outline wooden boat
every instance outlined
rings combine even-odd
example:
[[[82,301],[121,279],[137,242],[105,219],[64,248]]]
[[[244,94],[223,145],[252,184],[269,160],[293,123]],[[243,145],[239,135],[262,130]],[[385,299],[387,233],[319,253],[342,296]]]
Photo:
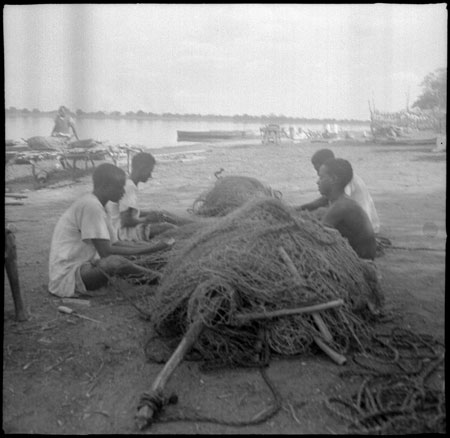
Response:
[[[416,138],[412,138],[406,139],[408,138],[388,139],[374,139],[375,144],[390,145],[407,145],[411,146],[416,145],[436,145],[437,140],[435,136],[434,138],[422,138],[424,139]]]
[[[225,131],[214,130],[210,131],[177,131],[177,142],[188,141],[207,141],[240,139],[245,138],[249,138],[254,137],[252,133],[248,131]]]

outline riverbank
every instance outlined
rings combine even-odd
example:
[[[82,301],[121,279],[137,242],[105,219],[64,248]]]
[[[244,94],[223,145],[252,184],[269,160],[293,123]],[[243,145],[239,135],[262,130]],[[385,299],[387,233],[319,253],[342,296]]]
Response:
[[[22,206],[6,206],[6,218],[15,227],[20,281],[31,317],[26,323],[16,323],[9,285],[5,279],[3,381],[3,430],[7,433],[68,434],[126,434],[136,432],[133,419],[140,395],[149,389],[162,366],[145,361],[144,347],[148,336],[148,325],[127,299],[138,300],[142,291],[131,290],[118,283],[127,296],[112,288],[88,300],[90,304],[70,304],[74,309],[100,322],[99,324],[59,313],[56,309],[63,301],[47,293],[48,259],[51,236],[56,222],[69,205],[82,194],[92,190],[90,170],[75,181],[68,179],[59,181],[65,186],[49,185],[36,190],[26,187]],[[282,193],[283,200],[294,206],[317,198],[317,176],[310,162],[313,152],[324,147],[331,148],[337,156],[348,159],[369,187],[381,220],[381,233],[394,243],[383,257],[376,259],[386,297],[386,306],[396,324],[418,333],[426,333],[444,342],[445,335],[446,157],[445,153],[432,152],[430,145],[397,146],[369,145],[348,141],[328,144],[290,143],[262,145],[259,141],[193,145],[151,150],[158,159],[152,179],[140,187],[139,194],[143,207],[158,208],[185,214],[199,194],[213,185],[216,180],[214,172],[224,168],[223,175],[244,175],[254,177]],[[274,357],[266,371],[280,395],[283,409],[271,419],[258,425],[240,427],[198,422],[155,423],[148,432],[159,434],[346,434],[348,423],[330,413],[323,403],[327,397],[348,392],[347,381],[339,376],[348,366],[339,367],[323,355],[282,359]],[[256,371],[249,369],[220,370],[213,373],[202,373],[198,362],[183,362],[167,386],[179,395],[179,404],[166,410],[192,408],[196,413],[237,421],[254,417],[270,403],[268,390]],[[445,384],[443,371],[440,371],[440,384]]]

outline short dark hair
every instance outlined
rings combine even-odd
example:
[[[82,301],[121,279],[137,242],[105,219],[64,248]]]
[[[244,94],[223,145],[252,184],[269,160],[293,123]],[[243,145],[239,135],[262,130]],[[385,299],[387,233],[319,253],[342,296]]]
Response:
[[[328,159],[323,165],[327,168],[328,174],[337,177],[338,182],[339,186],[343,189],[352,180],[353,176],[353,170],[351,165],[349,161],[340,158],[336,159]]]
[[[314,153],[311,159],[311,161],[314,166],[314,167],[318,168],[328,160],[330,159],[334,159],[335,157],[334,152],[329,149],[320,149]]]
[[[104,163],[96,167],[93,173],[93,184],[95,189],[104,185],[107,185],[120,179],[126,180],[126,175],[124,171],[120,168],[112,164],[108,163]]]
[[[155,165],[156,161],[154,157],[151,153],[145,152],[140,152],[133,156],[132,161],[132,168],[138,167],[141,168],[145,168],[149,167],[153,168]]]

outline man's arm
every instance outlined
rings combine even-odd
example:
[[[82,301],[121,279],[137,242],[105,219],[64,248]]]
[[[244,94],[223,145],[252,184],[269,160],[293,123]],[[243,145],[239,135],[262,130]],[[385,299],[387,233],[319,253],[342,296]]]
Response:
[[[145,245],[141,244],[135,246],[133,245],[112,245],[110,240],[104,239],[92,239],[92,242],[101,258],[106,257],[110,255],[136,255],[147,254],[159,251],[168,248],[173,245],[175,239],[170,239],[149,244]]]
[[[342,224],[342,222],[349,213],[348,208],[344,205],[340,203],[336,203],[331,206],[323,217],[322,220],[323,226],[333,228],[340,230],[339,229]]]
[[[165,220],[165,216],[163,211],[151,210],[142,210],[141,209],[139,218],[144,219],[145,222],[162,222]]]
[[[134,227],[141,223],[145,223],[149,221],[147,221],[145,216],[142,216],[138,217],[137,214],[137,210],[131,207],[130,207],[125,211],[121,212],[120,215],[121,226],[124,227]]]
[[[311,211],[328,205],[328,199],[324,196],[323,196],[309,203],[305,204],[304,204],[298,207],[294,207],[296,208],[294,209],[298,211],[305,210]]]

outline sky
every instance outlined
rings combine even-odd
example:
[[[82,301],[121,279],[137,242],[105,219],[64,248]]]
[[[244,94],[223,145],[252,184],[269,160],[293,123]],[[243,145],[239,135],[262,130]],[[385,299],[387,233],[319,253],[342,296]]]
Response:
[[[60,4],[4,5],[4,32],[5,106],[50,111],[64,105],[75,111],[132,111],[236,115],[281,115],[306,118],[369,119],[369,99],[379,110],[398,111],[413,103],[421,91],[420,83],[428,73],[447,66],[447,3],[430,4],[161,4]]]

